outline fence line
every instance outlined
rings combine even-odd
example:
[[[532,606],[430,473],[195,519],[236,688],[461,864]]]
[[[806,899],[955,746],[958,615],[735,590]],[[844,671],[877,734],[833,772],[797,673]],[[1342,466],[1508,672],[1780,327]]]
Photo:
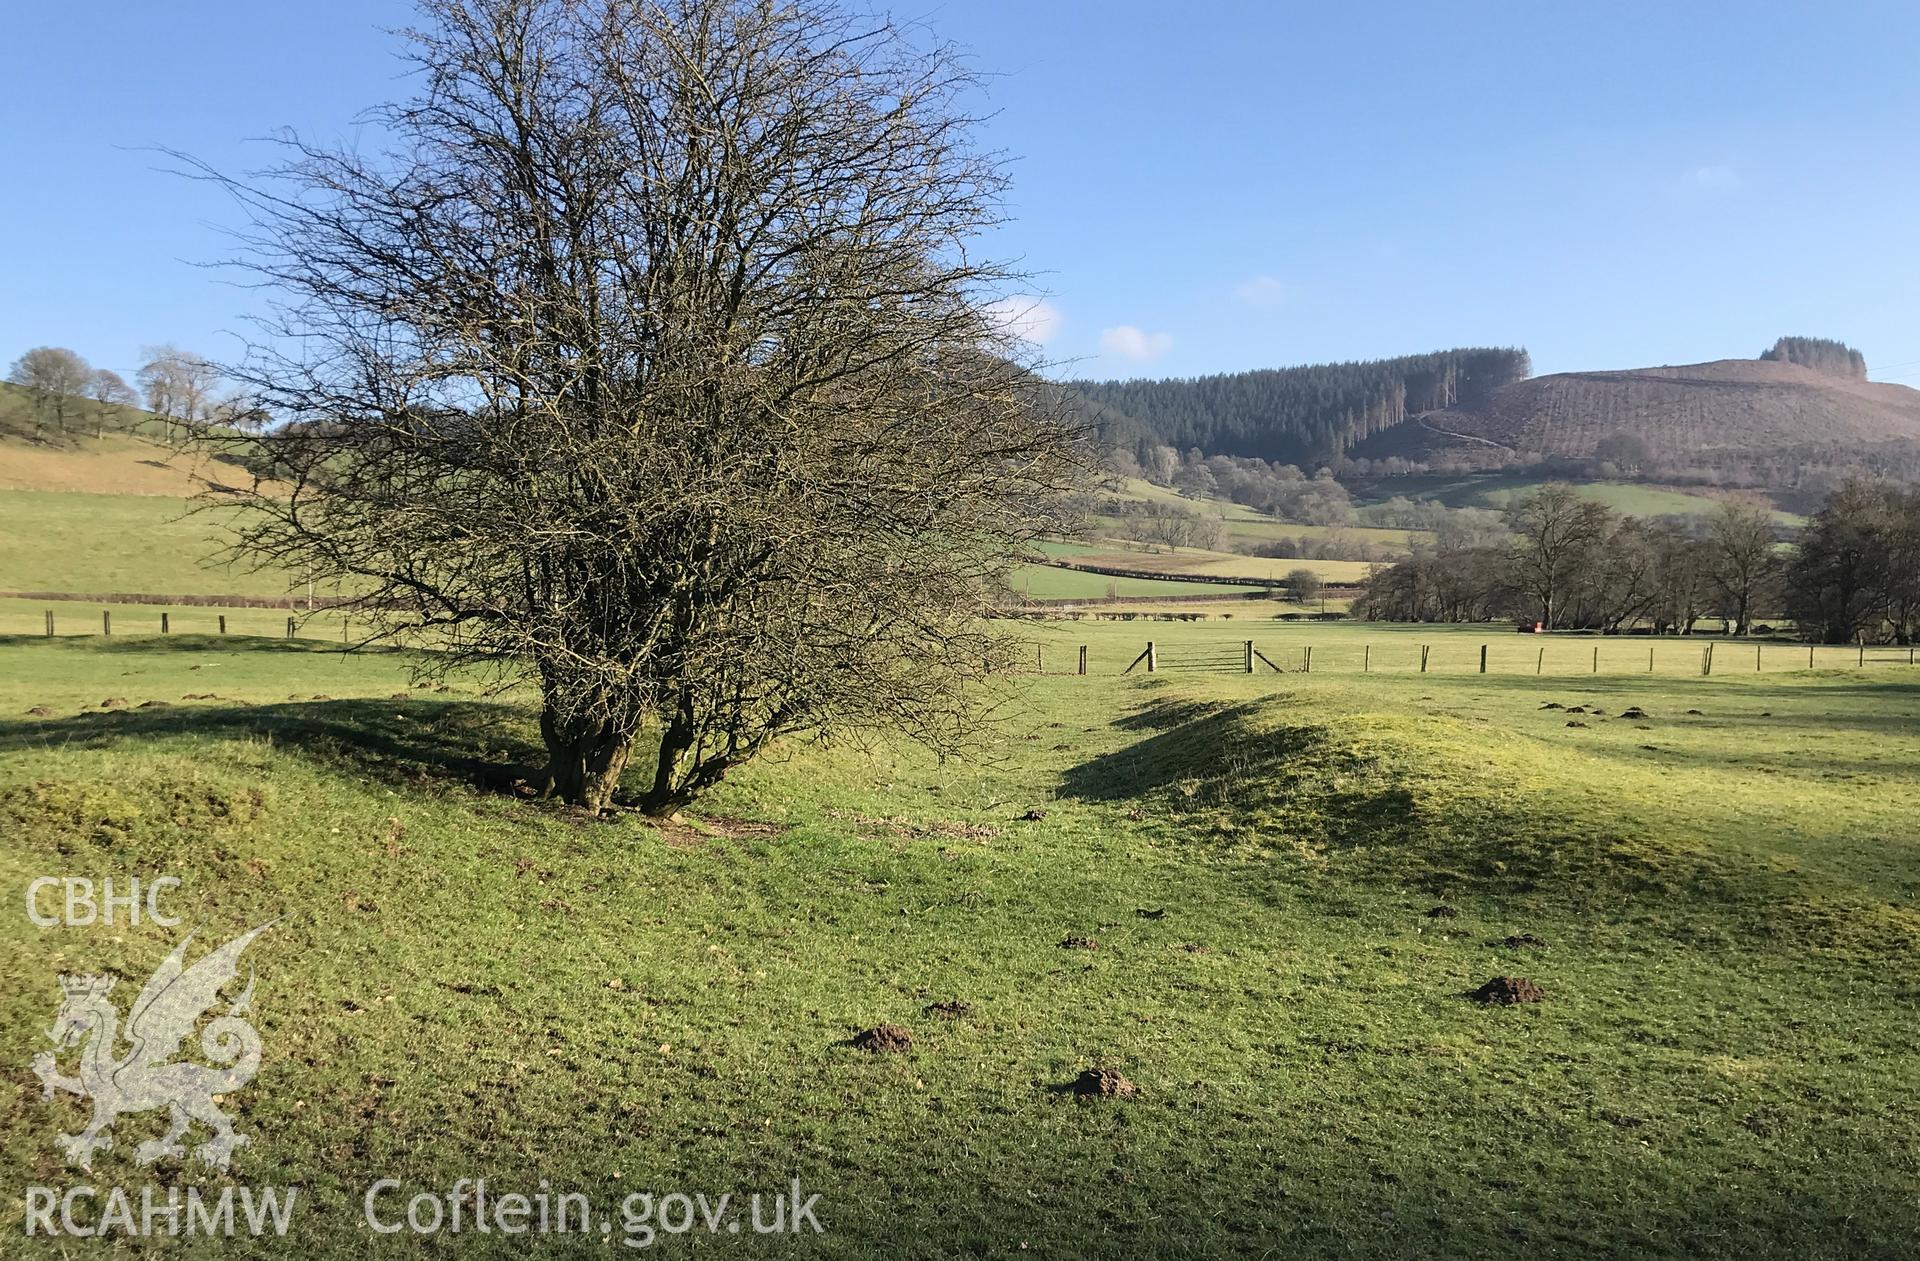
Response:
[[[1492,644],[1408,644],[1400,654],[1372,642],[1332,646],[1297,643],[1290,664],[1280,665],[1252,639],[1237,641],[1145,641],[1139,651],[1123,650],[1102,659],[1091,644],[1077,644],[1072,668],[1052,673],[1086,675],[1178,672],[1230,674],[1281,673],[1439,673],[1549,677],[1546,668],[1553,645],[1539,644],[1530,662],[1524,653],[1502,652]],[[1803,670],[1920,665],[1920,650],[1910,646],[1755,644],[1751,673],[1790,673]],[[1728,673],[1723,649],[1741,646],[1737,641],[1693,641],[1677,638],[1648,644],[1644,673],[1706,677]],[[1641,673],[1637,644],[1630,651],[1604,655],[1602,645],[1566,645],[1576,651],[1560,654],[1551,677]],[[1033,673],[1049,674],[1037,644]],[[1667,648],[1662,669],[1661,646]]]

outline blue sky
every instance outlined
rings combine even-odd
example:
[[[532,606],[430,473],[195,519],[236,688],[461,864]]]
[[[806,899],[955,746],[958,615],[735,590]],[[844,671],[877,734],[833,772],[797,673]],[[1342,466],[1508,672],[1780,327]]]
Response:
[[[967,47],[993,78],[986,143],[1014,155],[1013,221],[993,243],[1035,271],[1047,352],[1081,376],[1186,375],[1481,344],[1525,344],[1542,372],[1752,356],[1783,332],[1839,337],[1865,350],[1876,377],[1920,382],[1920,5],[1901,3],[1304,4],[949,1],[893,11]],[[9,16],[8,76],[0,105],[0,153],[9,177],[0,202],[0,362],[35,344],[62,344],[130,374],[142,344],[169,340],[220,358],[255,298],[198,264],[218,259],[235,212],[214,190],[167,175],[143,145],[182,148],[230,170],[267,159],[256,138],[284,125],[344,142],[359,107],[406,91],[386,28],[410,20],[409,5],[372,0],[300,5],[212,0],[160,5],[33,5]]]

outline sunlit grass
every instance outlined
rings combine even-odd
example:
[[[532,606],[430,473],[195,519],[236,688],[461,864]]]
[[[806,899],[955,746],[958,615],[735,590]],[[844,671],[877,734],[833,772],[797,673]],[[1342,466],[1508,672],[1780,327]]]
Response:
[[[406,1255],[358,1227],[358,1194],[378,1175],[435,1188],[483,1171],[495,1187],[544,1179],[610,1199],[632,1189],[743,1190],[801,1181],[823,1195],[818,1255],[1721,1255],[1903,1255],[1919,1242],[1913,1105],[1920,690],[1901,666],[1761,674],[1476,674],[1471,634],[1312,625],[1261,637],[1277,661],[1315,634],[1315,673],[1117,675],[1136,627],[1060,627],[1095,647],[1096,675],[1009,678],[1009,720],[987,761],[938,761],[909,746],[786,748],[662,831],[631,814],[595,822],[515,796],[512,783],[539,760],[525,702],[411,688],[405,654],[342,655],[315,644],[158,637],[0,644],[0,865],[13,889],[38,872],[180,874],[179,908],[205,941],[284,915],[250,952],[268,1063],[231,1104],[256,1143],[235,1158],[237,1179],[301,1185],[314,1203],[296,1227],[308,1255]],[[26,1065],[56,1004],[55,972],[108,968],[141,981],[183,929],[35,929],[17,914],[0,921],[4,1147],[13,1185],[71,1182],[50,1142],[80,1120],[73,1100],[42,1104]],[[1446,671],[1322,669],[1362,636],[1389,656],[1437,639]],[[1550,995],[1539,1007],[1483,1010],[1460,995],[1497,972],[1532,976]],[[1054,1090],[1094,1063],[1122,1070],[1143,1092],[1127,1103],[1081,1104]],[[873,1056],[841,1045],[851,1031],[887,1020],[913,1030],[911,1053]],[[90,1181],[141,1183],[126,1142],[103,1157]],[[461,1250],[518,1257],[524,1240],[467,1235]],[[971,1004],[958,1021],[927,1013],[947,1000]],[[1499,945],[1526,931],[1544,950]]]

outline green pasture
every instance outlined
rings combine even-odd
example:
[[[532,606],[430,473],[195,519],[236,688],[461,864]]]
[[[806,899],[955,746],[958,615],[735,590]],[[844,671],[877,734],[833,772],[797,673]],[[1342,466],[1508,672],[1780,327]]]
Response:
[[[1522,475],[1494,474],[1422,475],[1378,480],[1369,484],[1368,502],[1381,501],[1396,496],[1435,500],[1448,506],[1501,509],[1547,484],[1546,480]],[[1625,514],[1649,517],[1666,515],[1701,516],[1713,511],[1718,501],[1713,495],[1670,488],[1615,481],[1582,481],[1572,483],[1582,496]],[[1804,524],[1805,517],[1776,510],[1775,519],[1784,526],[1796,527]]]
[[[195,511],[191,500],[153,495],[110,495],[64,492],[0,490],[0,591],[49,591],[106,594],[285,596],[291,584],[283,574],[221,563],[218,555],[225,545],[224,521],[231,519],[232,509]]]
[[[1920,675],[1893,661],[1722,671],[1700,677],[1695,642],[1658,642],[1653,674],[1632,667],[1643,642],[1603,640],[1600,674],[1580,670],[1590,642],[1451,627],[1263,625],[1255,641],[1278,662],[1314,645],[1313,673],[1119,672],[1139,626],[1019,624],[1062,662],[1088,642],[1095,674],[1010,676],[976,757],[943,760],[895,741],[785,745],[672,822],[584,817],[525,797],[540,756],[529,700],[456,678],[445,692],[415,686],[408,653],[343,654],[322,641],[182,635],[0,640],[0,872],[15,904],[36,875],[177,875],[182,926],[35,927],[19,912],[0,920],[0,1159],[7,1163],[7,1255],[67,1255],[20,1236],[26,1185],[225,1185],[205,1170],[136,1167],[131,1150],[163,1121],[124,1115],[90,1175],[64,1168],[53,1141],[85,1120],[71,1095],[44,1102],[27,1064],[44,1047],[62,972],[111,971],[135,988],[189,928],[206,947],[275,919],[247,956],[266,1059],[225,1104],[254,1142],[234,1157],[234,1182],[301,1188],[285,1245],[175,1239],[168,1255],[415,1256],[421,1241],[364,1229],[360,1197],[376,1177],[431,1191],[483,1173],[495,1191],[548,1184],[609,1204],[636,1192],[808,1189],[827,1232],[796,1249],[753,1236],[667,1250],[719,1255],[1165,1257],[1905,1257],[1920,1249],[1916,1023],[1920,953]],[[506,1257],[616,1253],[620,1240],[466,1234],[429,1249]],[[1246,637],[1234,625],[1167,628],[1161,649],[1222,655]],[[1545,1002],[1485,1008],[1464,995],[1501,973],[1534,979]],[[1096,1065],[1138,1084],[1132,1099],[1079,1100],[1066,1087]],[[848,1037],[885,1020],[912,1032],[910,1051],[863,1052]]]

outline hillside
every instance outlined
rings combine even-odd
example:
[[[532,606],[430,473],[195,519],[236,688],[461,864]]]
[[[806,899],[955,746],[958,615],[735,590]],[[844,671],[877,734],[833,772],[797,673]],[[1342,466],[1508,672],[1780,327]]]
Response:
[[[1408,415],[1464,403],[1479,404],[1501,385],[1524,378],[1530,370],[1527,351],[1516,348],[1464,348],[1379,360],[1320,364],[1183,379],[1076,382],[1071,386],[1087,404],[1087,417],[1107,446],[1130,453],[1146,466],[1154,446],[1302,464],[1338,459],[1351,445],[1401,423]]]
[[[1640,483],[1764,488],[1801,507],[1853,473],[1920,478],[1920,389],[1867,379],[1864,355],[1839,341],[1787,336],[1753,359],[1529,377],[1523,350],[1459,350],[1362,363],[1314,365],[1177,380],[1075,383],[1088,417],[1121,466],[1151,470],[1197,448],[1203,456],[1254,457],[1303,469],[1330,468],[1343,480],[1531,469],[1545,476],[1617,479]]]
[[[1698,364],[1619,371],[1554,374],[1506,384],[1477,407],[1454,407],[1413,420],[1433,448],[1482,441],[1516,453],[1577,458],[1593,458],[1608,437],[1629,436],[1643,442],[1656,463],[1672,466],[1756,458],[1765,466],[1777,452],[1869,448],[1891,443],[1920,443],[1920,391],[1901,385],[1844,378],[1785,361],[1723,360]]]

